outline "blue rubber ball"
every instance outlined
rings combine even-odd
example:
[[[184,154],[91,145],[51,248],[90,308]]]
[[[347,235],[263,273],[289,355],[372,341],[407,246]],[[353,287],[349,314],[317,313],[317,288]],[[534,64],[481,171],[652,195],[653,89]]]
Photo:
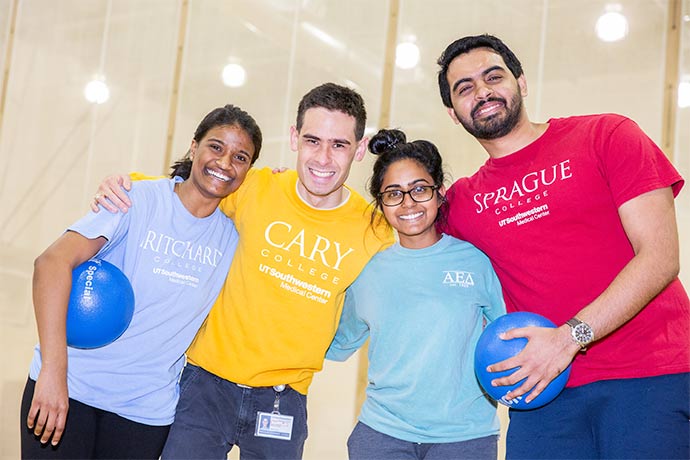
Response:
[[[72,285],[67,314],[66,330],[67,344],[72,347],[89,349],[104,346],[114,341],[124,332],[131,322],[134,311],[134,294],[130,283],[126,276],[114,265],[103,260],[91,259],[81,264],[74,269],[72,275]]]
[[[475,372],[480,383],[488,395],[500,403],[514,409],[525,410],[538,408],[552,401],[564,389],[570,374],[570,365],[545,388],[534,400],[527,404],[523,401],[530,392],[520,397],[509,400],[504,397],[508,392],[520,386],[523,381],[508,386],[491,386],[491,380],[512,374],[516,369],[498,372],[490,372],[486,370],[487,366],[502,361],[518,354],[527,344],[527,338],[518,338],[507,340],[500,339],[498,335],[511,329],[530,326],[547,327],[555,328],[556,326],[552,321],[538,314],[526,312],[516,312],[503,315],[487,325],[480,337],[475,349]]]

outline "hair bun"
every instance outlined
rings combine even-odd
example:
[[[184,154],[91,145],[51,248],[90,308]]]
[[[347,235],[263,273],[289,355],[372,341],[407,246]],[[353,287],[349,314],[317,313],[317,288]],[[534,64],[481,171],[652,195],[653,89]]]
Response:
[[[406,136],[404,132],[396,129],[383,129],[373,136],[369,143],[369,150],[374,154],[379,155],[394,148],[398,145],[406,143]]]

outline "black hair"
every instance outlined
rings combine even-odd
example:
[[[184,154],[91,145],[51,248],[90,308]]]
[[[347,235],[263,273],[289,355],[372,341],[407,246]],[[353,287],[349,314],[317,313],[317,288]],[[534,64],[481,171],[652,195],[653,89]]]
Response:
[[[441,99],[446,107],[451,108],[452,106],[450,88],[447,78],[448,69],[452,61],[458,56],[478,48],[489,48],[496,52],[503,60],[508,68],[516,79],[523,75],[523,71],[522,66],[519,60],[503,41],[494,36],[487,34],[473,36],[467,36],[459,39],[448,45],[436,62],[440,67],[438,74],[438,82]]]
[[[355,118],[356,123],[355,128],[355,138],[359,141],[363,137],[365,129],[367,115],[363,98],[353,89],[332,83],[325,83],[310,90],[301,100],[298,106],[296,125],[297,132],[301,130],[304,120],[305,113],[308,109],[321,107],[331,111],[339,111]]]
[[[202,120],[194,132],[193,138],[197,143],[201,141],[210,129],[220,126],[237,126],[246,132],[251,139],[254,147],[254,154],[251,160],[250,164],[254,164],[259,156],[262,145],[262,134],[258,125],[252,116],[240,108],[231,104],[217,108],[208,113]],[[192,166],[192,161],[190,157],[191,151],[187,151],[184,157],[174,163],[171,167],[172,172],[169,177],[179,176],[186,180],[189,178]]]
[[[405,133],[397,129],[383,129],[373,136],[368,145],[369,151],[378,156],[373,167],[373,172],[368,182],[368,191],[374,199],[375,208],[383,210],[382,200],[379,196],[384,177],[391,164],[403,160],[410,159],[422,166],[432,178],[433,185],[442,186],[447,178],[443,168],[443,160],[436,146],[427,140],[418,140],[407,142]],[[447,202],[437,189],[437,195],[442,200],[436,220],[445,220],[447,209]],[[376,213],[372,213],[372,224]]]

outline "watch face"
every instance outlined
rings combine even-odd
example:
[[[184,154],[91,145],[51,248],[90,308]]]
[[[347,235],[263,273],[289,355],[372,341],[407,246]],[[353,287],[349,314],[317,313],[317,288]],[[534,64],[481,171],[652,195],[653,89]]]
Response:
[[[583,344],[587,344],[592,341],[593,337],[593,331],[586,325],[581,323],[576,325],[573,329],[573,334],[577,342]]]

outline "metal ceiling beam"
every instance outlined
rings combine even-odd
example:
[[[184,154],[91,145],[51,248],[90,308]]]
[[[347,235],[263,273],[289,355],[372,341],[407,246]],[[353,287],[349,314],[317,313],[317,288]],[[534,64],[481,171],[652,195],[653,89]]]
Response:
[[[184,57],[187,31],[188,27],[189,5],[189,0],[181,0],[178,28],[175,66],[173,76],[169,110],[167,135],[163,167],[164,175],[167,175],[172,161],[172,152],[180,94],[182,67]]]

